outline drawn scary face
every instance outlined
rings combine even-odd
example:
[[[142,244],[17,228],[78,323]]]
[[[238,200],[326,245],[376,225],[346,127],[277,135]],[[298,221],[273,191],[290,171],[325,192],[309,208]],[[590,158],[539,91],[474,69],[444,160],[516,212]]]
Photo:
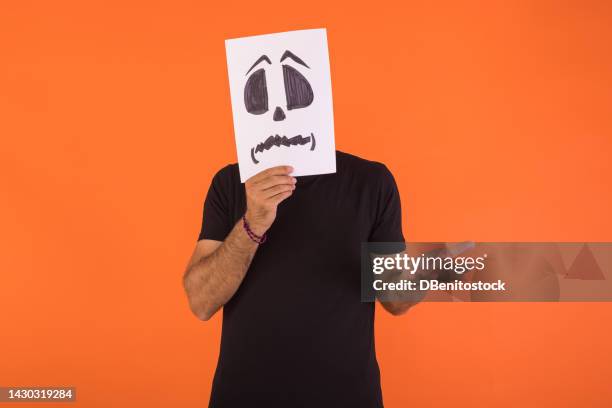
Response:
[[[274,64],[266,54],[259,57],[249,69],[246,74],[248,78],[244,87],[244,105],[248,113],[261,116],[261,120],[270,120],[274,122],[280,122],[292,119],[289,111],[306,108],[312,104],[314,95],[311,85],[298,68],[288,64],[291,62],[304,69],[311,69],[303,60],[287,49],[280,58],[278,63],[282,65],[282,83],[284,90],[284,100],[275,99],[278,104],[270,106],[269,90],[266,67]],[[316,144],[314,133],[310,132],[310,136],[296,135],[288,135],[271,134],[263,136],[261,142],[251,148],[251,158],[254,164],[259,164],[257,156],[270,149],[282,147],[286,148],[303,146],[309,144],[312,152],[315,148]],[[268,64],[262,66],[262,62]]]

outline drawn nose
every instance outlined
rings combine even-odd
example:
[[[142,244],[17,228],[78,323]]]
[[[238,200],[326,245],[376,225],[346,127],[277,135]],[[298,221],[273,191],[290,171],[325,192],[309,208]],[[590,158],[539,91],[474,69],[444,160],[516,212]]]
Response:
[[[285,119],[286,117],[283,110],[279,107],[277,107],[274,112],[273,116],[273,120],[276,121],[281,121]]]

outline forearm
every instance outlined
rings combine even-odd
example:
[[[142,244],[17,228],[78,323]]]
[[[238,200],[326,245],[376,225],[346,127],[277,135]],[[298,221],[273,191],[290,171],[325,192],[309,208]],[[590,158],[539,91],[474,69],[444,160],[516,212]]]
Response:
[[[242,222],[238,222],[224,241],[213,253],[193,262],[185,273],[184,284],[192,311],[202,320],[207,320],[226,303],[230,300],[237,290],[245,276],[258,246],[259,245],[250,239],[243,229]]]
[[[426,296],[427,291],[417,289],[408,291],[385,290],[378,292],[378,298],[382,306],[389,312],[394,315],[401,315],[420,302]],[[386,283],[411,282],[416,288],[420,288],[419,281],[426,280],[432,279],[435,275],[435,271],[420,269],[413,271],[407,269],[391,269],[386,272],[382,279]],[[399,254],[400,256],[407,255],[405,251]]]
[[[409,281],[414,282],[415,287],[420,288],[420,281],[425,280],[437,280],[443,282],[449,282],[456,279],[461,279],[463,275],[457,275],[454,271],[434,266],[429,269],[421,267],[415,271],[411,271],[407,269],[398,269],[389,271],[386,277],[387,281],[392,282]],[[386,291],[380,294],[381,305],[392,314],[398,315],[403,313],[413,306],[421,302],[427,294],[427,290],[422,290],[419,289],[410,291]],[[454,258],[460,254],[473,248],[474,244],[471,242],[463,242],[459,243],[448,243],[441,247],[437,245],[433,248],[424,253],[429,257],[443,259]],[[410,255],[404,252],[399,255]]]
[[[427,293],[423,291],[417,290],[410,293],[393,291],[385,291],[381,299],[379,299],[382,306],[390,313],[394,315],[401,315],[420,302]],[[390,273],[391,277],[386,281],[391,282],[398,282],[403,280],[415,282],[418,288],[418,282],[424,278],[422,271],[415,274],[411,274],[406,271],[394,271],[397,273]]]

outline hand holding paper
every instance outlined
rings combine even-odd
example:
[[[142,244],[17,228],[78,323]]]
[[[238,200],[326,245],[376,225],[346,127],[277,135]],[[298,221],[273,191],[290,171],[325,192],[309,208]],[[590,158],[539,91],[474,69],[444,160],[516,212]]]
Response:
[[[245,217],[256,234],[261,236],[265,234],[272,224],[276,217],[277,207],[282,201],[291,196],[295,189],[296,179],[290,175],[292,170],[291,166],[277,166],[263,171],[248,179],[245,183],[247,206]]]

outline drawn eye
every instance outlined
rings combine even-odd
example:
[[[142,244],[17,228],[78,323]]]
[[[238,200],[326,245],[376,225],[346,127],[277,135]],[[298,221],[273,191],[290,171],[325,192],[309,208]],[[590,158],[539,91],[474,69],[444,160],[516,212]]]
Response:
[[[287,109],[289,110],[307,107],[312,103],[314,96],[311,86],[305,77],[298,71],[294,68],[288,65],[283,65],[283,73],[287,105]]]
[[[262,114],[268,111],[268,95],[267,90],[265,70],[263,68],[254,72],[249,78],[246,83],[244,91],[244,101],[247,112],[258,115]]]

